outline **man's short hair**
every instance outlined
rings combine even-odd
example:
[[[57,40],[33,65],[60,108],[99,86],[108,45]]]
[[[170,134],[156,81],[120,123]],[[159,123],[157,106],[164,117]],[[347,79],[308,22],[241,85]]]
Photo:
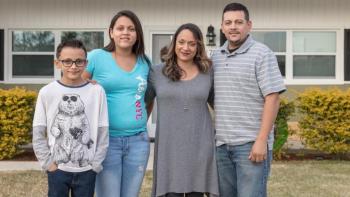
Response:
[[[249,21],[249,12],[247,8],[247,7],[242,4],[238,3],[230,3],[225,6],[223,11],[222,18],[223,20],[223,16],[226,12],[231,11],[243,11],[245,15],[245,19],[248,21]]]
[[[56,58],[58,59],[60,56],[61,52],[63,48],[68,47],[82,49],[85,53],[85,57],[87,57],[87,51],[83,43],[79,40],[74,40],[74,39],[72,40],[68,40],[63,42],[59,44],[56,50]]]

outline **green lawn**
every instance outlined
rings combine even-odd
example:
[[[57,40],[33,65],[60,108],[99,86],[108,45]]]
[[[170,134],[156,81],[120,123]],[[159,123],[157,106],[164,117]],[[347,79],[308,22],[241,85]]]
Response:
[[[273,162],[272,169],[269,185],[269,196],[274,197],[286,197],[290,196],[301,197],[350,197],[350,161],[291,161],[287,162]],[[20,197],[24,196],[29,197],[37,197],[46,196],[47,189],[46,178],[46,174],[38,171],[19,171],[15,172],[0,172],[0,197]],[[152,176],[152,172],[147,172],[147,173],[141,193],[140,197],[146,197],[150,196]]]

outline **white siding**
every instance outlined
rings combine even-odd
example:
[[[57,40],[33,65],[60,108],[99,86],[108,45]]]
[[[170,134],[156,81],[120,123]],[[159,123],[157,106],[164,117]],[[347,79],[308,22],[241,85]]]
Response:
[[[192,22],[205,27],[209,24],[219,25],[221,16],[222,9],[226,3],[231,2],[224,0],[116,0],[9,0],[0,0],[0,27],[22,28],[99,28],[107,26],[111,17],[119,10],[124,9],[129,9],[134,11],[141,19],[145,26],[150,25],[178,25],[187,22]],[[247,5],[251,13],[251,17],[256,27],[287,28],[296,28],[311,27],[318,28],[341,27],[350,27],[350,0],[247,0],[241,2]]]
[[[152,33],[158,33],[162,32],[171,33],[180,25],[184,23],[191,22],[196,24],[202,29],[204,36],[207,32],[207,27],[211,24],[215,27],[217,42],[219,44],[219,31],[221,20],[222,10],[225,5],[234,1],[226,0],[0,0],[0,29],[5,29],[5,72],[9,74],[10,62],[10,55],[6,53],[10,52],[10,32],[14,29],[49,29],[53,30],[74,29],[107,29],[114,14],[123,9],[128,9],[133,11],[139,16],[144,28],[144,32],[146,48],[146,53],[151,56],[151,39]],[[276,30],[312,30],[329,30],[337,32],[337,79],[335,83],[343,83],[343,33],[344,29],[350,29],[350,0],[241,0],[240,2],[244,4],[248,7],[253,23],[253,29],[267,30],[271,29]],[[291,67],[287,67],[291,74]],[[105,44],[109,41],[105,39]],[[287,60],[291,62],[291,57]]]
[[[144,27],[145,39],[147,48],[149,48],[150,33],[154,30],[161,29],[174,31],[181,23],[193,22],[202,28],[203,34],[206,34],[206,29],[211,23],[215,28],[216,34],[219,35],[219,30],[222,10],[225,5],[232,1],[222,0],[0,0],[0,28],[9,29],[20,28],[41,29],[45,28],[54,29],[77,29],[102,28],[107,29],[111,18],[118,11],[124,9],[129,9],[135,12],[139,17]],[[350,0],[246,0],[241,2],[247,6],[250,11],[251,17],[253,21],[253,28],[260,29],[296,29],[300,28],[317,29],[337,29],[350,28]]]

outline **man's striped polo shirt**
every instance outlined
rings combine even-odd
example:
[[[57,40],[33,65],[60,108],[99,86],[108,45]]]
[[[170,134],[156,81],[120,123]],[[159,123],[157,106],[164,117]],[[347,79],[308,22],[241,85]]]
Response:
[[[212,56],[214,71],[215,105],[215,123],[217,147],[223,144],[232,145],[239,145],[255,141],[260,129],[264,104],[264,97],[272,93],[280,93],[286,90],[278,65],[276,57],[272,51],[268,47],[261,43],[257,42],[249,35],[245,42],[236,50],[231,53],[228,50],[228,42],[218,49],[213,52]],[[271,151],[273,144],[273,131],[271,131],[268,140],[269,148]]]

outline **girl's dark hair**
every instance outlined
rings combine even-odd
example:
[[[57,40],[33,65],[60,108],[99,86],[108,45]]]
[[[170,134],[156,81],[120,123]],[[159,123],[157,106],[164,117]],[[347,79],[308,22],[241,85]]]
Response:
[[[120,17],[124,16],[130,19],[133,23],[135,27],[136,35],[136,41],[132,48],[132,52],[138,57],[140,57],[144,60],[145,60],[149,67],[151,63],[149,59],[145,54],[145,48],[143,34],[142,26],[139,19],[138,18],[132,11],[126,10],[122,10],[117,13],[112,19],[109,28],[110,43],[102,49],[111,52],[115,51],[115,44],[114,40],[110,37],[110,32],[113,28],[116,22]]]
[[[197,66],[200,72],[206,73],[210,70],[212,63],[210,59],[209,59],[205,50],[205,47],[203,39],[202,33],[198,26],[194,24],[190,23],[186,23],[186,24],[181,25],[176,31],[170,44],[168,49],[168,53],[164,56],[165,62],[165,66],[164,66],[162,71],[164,75],[173,81],[179,81],[183,75],[184,73],[183,69],[180,68],[177,63],[177,57],[175,51],[177,40],[179,35],[181,31],[186,30],[187,30],[191,31],[197,43],[197,51],[195,56],[193,60],[194,62]]]

